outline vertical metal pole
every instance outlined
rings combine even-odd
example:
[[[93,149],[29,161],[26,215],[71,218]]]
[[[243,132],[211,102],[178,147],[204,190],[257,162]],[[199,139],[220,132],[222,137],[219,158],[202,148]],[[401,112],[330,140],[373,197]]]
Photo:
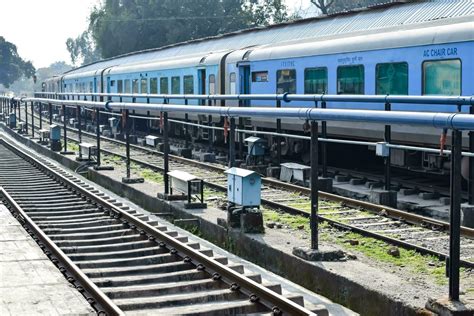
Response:
[[[24,103],[25,109],[25,134],[28,134],[28,115],[27,111],[28,105],[27,107],[27,102]]]
[[[97,163],[96,167],[100,167],[101,163],[100,141],[100,127],[99,122],[100,110],[98,107],[96,110],[96,138],[97,156]]]
[[[229,168],[235,167],[235,118],[233,117],[230,118],[230,122],[229,143]]]
[[[30,138],[34,138],[35,137],[35,133],[34,116],[34,104],[35,103],[31,102],[31,110],[32,114],[31,112],[32,129],[32,137]]]
[[[469,157],[469,171],[468,192],[468,204],[470,205],[474,205],[474,157]],[[469,150],[472,154],[474,151],[474,131],[470,131],[469,134]],[[470,114],[474,116],[474,105],[470,105]]]
[[[78,106],[76,108],[76,114],[78,122],[78,141],[80,145],[82,142],[82,126],[81,128],[82,122],[81,108],[82,107]],[[82,159],[82,152],[79,147],[79,159]]]
[[[390,191],[391,189],[391,166],[390,168],[391,162],[391,151],[389,147],[389,152],[388,156],[384,158],[385,168],[385,190]],[[386,144],[391,142],[391,126],[389,125],[385,125],[385,134],[384,136]],[[391,105],[388,101],[385,104],[385,111],[391,111]]]
[[[43,121],[42,116],[42,102],[39,102],[39,128],[42,129],[42,119]]]
[[[327,170],[327,143],[322,141],[321,145],[322,157],[322,175],[323,179],[328,177]],[[326,121],[322,121],[321,134],[322,138],[327,139],[327,123]],[[326,108],[327,106],[325,101],[321,101],[321,108]]]
[[[67,145],[67,121],[66,108],[65,104],[62,105],[63,117],[63,140],[64,146],[63,153],[67,153],[68,152]]]
[[[185,148],[188,149],[189,147],[189,128],[188,124],[185,124]],[[187,123],[189,122],[189,118],[188,113],[185,113],[185,122]],[[185,99],[185,106],[189,105],[188,104],[188,99]]]
[[[163,116],[163,138],[164,146],[163,150],[164,154],[164,180],[165,194],[169,194],[169,179],[168,175],[169,167],[169,149],[168,128],[169,130],[168,121],[168,113],[164,111]]]
[[[459,280],[460,258],[460,216],[461,194],[461,170],[462,148],[462,135],[461,131],[453,130],[452,135],[451,173],[450,200],[450,238],[449,261],[448,267],[449,285],[449,298],[452,300],[459,300]]]
[[[208,129],[208,150],[210,153],[212,149],[213,139],[213,131],[212,129]],[[211,127],[212,125],[212,115],[208,115],[208,126]],[[211,106],[211,100],[208,100],[208,106]]]
[[[18,106],[18,122],[22,121],[21,120],[21,101],[19,101],[17,102]]]
[[[245,135],[243,132],[239,132],[239,138],[238,136],[239,142],[239,158],[242,159],[243,159],[243,153],[244,143],[243,145]],[[242,130],[244,129],[243,122],[243,118],[241,117],[239,117],[239,129]],[[239,98],[238,105],[240,107],[244,106],[243,105],[242,99],[241,101]]]
[[[129,110],[122,110],[123,112],[122,114],[124,115],[123,119],[125,120],[125,131],[126,149],[126,178],[130,180],[130,129],[129,114]]]
[[[311,249],[316,250],[318,249],[318,217],[318,205],[319,201],[318,196],[318,138],[318,124],[316,121],[312,121],[311,124],[311,164],[311,216],[310,220],[311,238]]]
[[[276,136],[277,144],[277,165],[280,165],[281,163],[281,138],[280,136]],[[276,121],[276,131],[279,135],[282,131],[281,130],[281,120],[279,117]],[[277,100],[276,108],[281,108],[281,101],[279,100]]]
[[[53,114],[52,111],[53,113],[52,107],[52,103],[50,103],[48,104],[49,108],[49,124],[51,127],[52,123],[52,118]]]
[[[150,132],[150,124],[151,122],[148,118],[146,121],[146,127],[147,133],[149,136]],[[149,119],[150,115],[150,111],[147,111],[147,116]],[[150,102],[150,98],[147,98],[147,104],[151,103]]]

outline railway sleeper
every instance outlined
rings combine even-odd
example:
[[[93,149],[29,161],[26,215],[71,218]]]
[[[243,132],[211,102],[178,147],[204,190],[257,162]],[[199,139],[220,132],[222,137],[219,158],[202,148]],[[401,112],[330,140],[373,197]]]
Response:
[[[77,203],[85,200],[79,197],[69,197],[65,194],[65,198],[58,199],[57,197],[51,197],[44,199],[39,197],[35,199],[35,198],[23,198],[16,199],[16,202],[23,207],[25,206],[25,207],[29,205],[37,205],[41,202],[45,202],[48,201],[48,204],[44,204],[47,205],[55,205],[65,203]]]
[[[81,214],[82,212],[93,211],[97,211],[97,207],[93,206],[83,200],[82,202],[76,203],[72,203],[68,205],[54,204],[49,205],[47,204],[36,204],[32,206],[24,206],[20,204],[25,211],[35,213],[41,214],[39,213],[59,214],[58,215],[62,213],[67,214],[75,214],[73,213]]]
[[[104,260],[110,259],[133,258],[138,258],[142,256],[148,256],[152,255],[168,253],[168,250],[155,244],[155,246],[150,246],[146,248],[135,249],[125,250],[119,250],[99,252],[89,253],[83,253],[69,254],[70,259],[77,262],[81,261]]]
[[[63,228],[65,227],[59,228],[42,228],[43,231],[49,235],[52,234],[69,234],[86,233],[97,232],[114,231],[118,229],[125,228],[126,226],[125,224],[116,221],[115,223],[110,223],[98,226],[99,225],[93,226],[86,226],[78,228]]]
[[[60,247],[64,246],[65,247],[70,247],[91,246],[102,245],[119,244],[129,242],[140,241],[145,240],[145,237],[137,234],[132,235],[118,236],[115,237],[86,239],[76,240],[58,240],[54,243]]]
[[[146,239],[141,240],[134,242],[130,242],[119,244],[108,245],[88,246],[75,246],[77,247],[67,246],[61,247],[62,251],[67,254],[82,254],[93,253],[103,251],[118,251],[144,248],[154,246],[156,245],[156,242]]]
[[[136,232],[128,228],[118,229],[113,231],[99,232],[93,232],[86,234],[80,233],[64,234],[55,234],[49,235],[49,238],[53,240],[79,240],[90,239],[103,238],[118,237],[132,234],[136,234]]]
[[[98,223],[104,220],[114,220],[107,216],[104,215],[100,216],[93,216],[88,218],[70,219],[65,219],[47,220],[49,219],[39,220],[35,221],[36,224],[44,226],[52,227],[64,225],[75,224],[79,224],[98,221],[96,222]]]
[[[43,220],[55,222],[53,221],[57,220],[61,220],[66,218],[69,219],[81,219],[86,218],[91,219],[99,217],[104,214],[102,213],[104,212],[94,211],[83,211],[82,214],[73,215],[69,214],[65,214],[51,215],[47,214],[44,216],[33,214],[28,214],[32,220],[33,219],[36,223],[36,220]]]

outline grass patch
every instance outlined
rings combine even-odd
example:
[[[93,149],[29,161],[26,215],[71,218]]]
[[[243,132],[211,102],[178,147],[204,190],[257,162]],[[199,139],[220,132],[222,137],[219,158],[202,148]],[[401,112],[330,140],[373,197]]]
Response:
[[[163,183],[164,179],[162,173],[154,171],[150,169],[145,168],[141,168],[140,171],[140,176],[147,180],[151,182],[159,183]]]

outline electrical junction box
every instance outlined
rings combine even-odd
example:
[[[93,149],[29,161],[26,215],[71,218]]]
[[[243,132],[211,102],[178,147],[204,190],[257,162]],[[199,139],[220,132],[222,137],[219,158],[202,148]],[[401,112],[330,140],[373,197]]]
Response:
[[[15,113],[11,113],[8,117],[8,124],[10,128],[15,128],[16,126],[16,115]]]
[[[261,177],[256,172],[249,170],[234,167],[225,171],[228,177],[227,183],[228,187],[228,201],[235,204],[245,207],[252,207],[250,206],[258,207],[260,206],[261,198]]]
[[[53,141],[60,141],[61,137],[61,130],[60,126],[54,124],[50,126],[50,140]]]
[[[113,117],[108,119],[112,134],[116,134],[118,130],[118,122],[117,118]]]
[[[379,156],[384,157],[388,157],[390,154],[390,148],[388,147],[388,143],[384,142],[379,142],[377,143],[376,144],[376,155]]]
[[[246,140],[244,141],[248,143],[248,154],[252,156],[261,156],[265,155],[266,140],[258,137],[252,136],[245,139]]]
[[[80,143],[79,146],[81,154],[82,157],[87,159],[91,161],[91,157],[96,155],[96,146],[89,143]]]
[[[145,141],[146,145],[153,147],[155,147],[157,146],[159,142],[159,138],[155,136],[151,135],[147,135],[145,138]]]

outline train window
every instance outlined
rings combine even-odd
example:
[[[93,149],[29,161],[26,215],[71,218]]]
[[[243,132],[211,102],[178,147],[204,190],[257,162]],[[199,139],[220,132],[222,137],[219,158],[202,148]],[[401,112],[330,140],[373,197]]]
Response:
[[[157,94],[158,92],[158,78],[150,78],[150,93],[153,94]]]
[[[209,76],[209,94],[213,95],[214,94],[216,93],[216,81],[215,76],[216,75],[212,74],[210,75]]]
[[[268,71],[260,71],[258,72],[252,72],[252,82],[268,82]]]
[[[356,65],[354,66],[339,66],[337,69],[337,94],[364,94],[364,65]]]
[[[122,93],[123,91],[123,82],[122,80],[118,80],[117,83],[117,93]]]
[[[180,94],[180,77],[178,76],[174,76],[176,77],[171,77],[171,93],[174,94]]]
[[[131,89],[130,91],[130,79],[126,79],[125,81],[124,79],[124,92],[126,93],[130,93]]]
[[[408,64],[405,62],[399,62],[397,63],[382,63],[376,65],[376,94],[380,94],[387,95],[385,94],[398,95],[408,95]]]
[[[230,94],[236,94],[236,74],[237,73],[234,72],[230,73],[229,81],[230,83]]]
[[[318,68],[309,68],[305,69],[304,78],[304,94],[320,94],[327,93],[328,79],[328,71],[326,67],[320,67]]]
[[[139,93],[139,88],[138,79],[133,79],[132,82],[132,93]]]
[[[427,61],[423,62],[423,95],[461,95],[461,61],[458,59],[449,60]]]
[[[110,86],[113,87],[115,86],[115,81],[113,80],[110,81]]]
[[[148,82],[147,78],[142,78],[141,81],[141,88],[140,93],[145,94],[149,93],[148,92]]]
[[[89,92],[92,93],[93,91],[93,86],[92,82],[89,82]]]
[[[194,94],[194,80],[192,75],[188,75],[183,77],[183,84],[184,94]]]
[[[278,70],[277,73],[277,81],[276,86],[278,95],[279,94],[286,93],[295,94],[296,92],[296,70],[294,69],[286,69],[282,70]]]
[[[160,78],[160,93],[163,94],[167,94],[169,93],[169,89],[168,78],[166,77],[162,77],[164,78]]]

